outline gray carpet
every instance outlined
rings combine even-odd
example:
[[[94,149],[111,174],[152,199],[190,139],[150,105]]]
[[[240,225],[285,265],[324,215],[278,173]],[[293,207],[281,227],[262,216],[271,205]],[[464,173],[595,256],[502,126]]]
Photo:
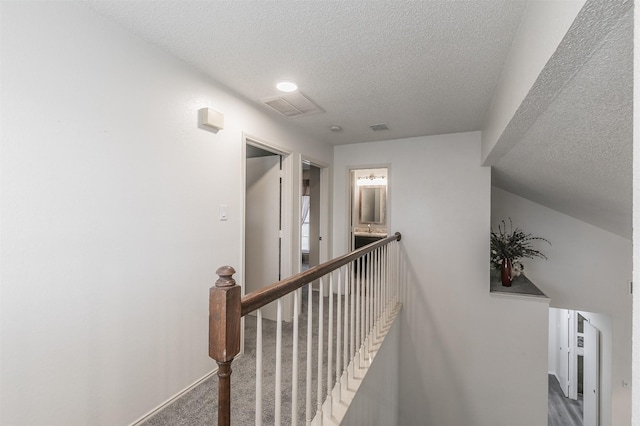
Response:
[[[148,426],[172,426],[185,425],[192,426],[217,425],[217,376],[208,379],[152,417],[141,424]],[[232,364],[232,391],[231,423],[235,425],[249,425],[255,423],[255,372],[256,318],[248,315],[245,324],[245,353]],[[276,322],[263,319],[263,424],[274,424],[275,358]],[[291,424],[291,398],[293,327],[292,323],[282,322],[282,424]],[[303,290],[302,313],[299,318],[298,348],[299,352],[298,391],[298,424],[305,424],[306,388],[307,292],[306,286]],[[317,387],[317,352],[318,332],[317,325],[318,303],[318,293],[313,291],[314,301],[312,378],[312,413],[315,415]],[[325,297],[323,301],[324,305],[324,355],[323,382],[326,382],[328,325],[328,306],[329,298]],[[338,296],[334,294],[334,327],[335,329],[336,305]],[[335,379],[335,354],[334,356],[332,376]],[[323,384],[323,395],[326,395],[326,384]],[[335,352],[336,331],[333,335]]]

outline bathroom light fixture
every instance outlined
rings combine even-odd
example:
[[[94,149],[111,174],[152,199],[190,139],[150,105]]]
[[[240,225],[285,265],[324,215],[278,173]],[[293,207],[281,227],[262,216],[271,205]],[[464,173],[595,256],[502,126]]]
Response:
[[[276,88],[280,91],[282,92],[289,93],[294,92],[298,90],[298,87],[296,83],[291,81],[281,81],[276,84]]]
[[[356,185],[359,186],[387,186],[387,177],[382,175],[378,176],[372,175],[366,176],[361,176],[357,178]]]

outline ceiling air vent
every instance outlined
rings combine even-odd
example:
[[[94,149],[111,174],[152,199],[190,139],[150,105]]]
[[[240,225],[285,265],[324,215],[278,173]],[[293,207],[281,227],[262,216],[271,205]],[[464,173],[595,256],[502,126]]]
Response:
[[[296,117],[310,115],[324,112],[325,111],[300,92],[279,95],[275,97],[260,99],[261,102],[283,115],[287,117]]]
[[[389,130],[388,126],[385,124],[377,124],[369,126],[373,131],[378,131]]]

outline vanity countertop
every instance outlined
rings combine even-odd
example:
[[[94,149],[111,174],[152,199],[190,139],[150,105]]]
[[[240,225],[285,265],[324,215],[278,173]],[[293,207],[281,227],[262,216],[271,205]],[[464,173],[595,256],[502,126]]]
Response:
[[[387,238],[387,234],[382,232],[377,232],[371,231],[373,232],[363,231],[364,232],[355,231],[353,236],[360,237],[383,238]]]
[[[364,237],[383,238],[387,237],[387,229],[382,227],[354,227],[353,232],[354,230],[354,236],[359,237]]]

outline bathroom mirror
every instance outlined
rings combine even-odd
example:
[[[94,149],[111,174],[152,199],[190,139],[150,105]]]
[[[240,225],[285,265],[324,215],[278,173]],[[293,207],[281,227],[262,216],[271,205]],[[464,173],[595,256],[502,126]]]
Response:
[[[386,198],[386,186],[360,186],[359,189],[360,194],[359,201],[359,221],[363,224],[385,224]]]

